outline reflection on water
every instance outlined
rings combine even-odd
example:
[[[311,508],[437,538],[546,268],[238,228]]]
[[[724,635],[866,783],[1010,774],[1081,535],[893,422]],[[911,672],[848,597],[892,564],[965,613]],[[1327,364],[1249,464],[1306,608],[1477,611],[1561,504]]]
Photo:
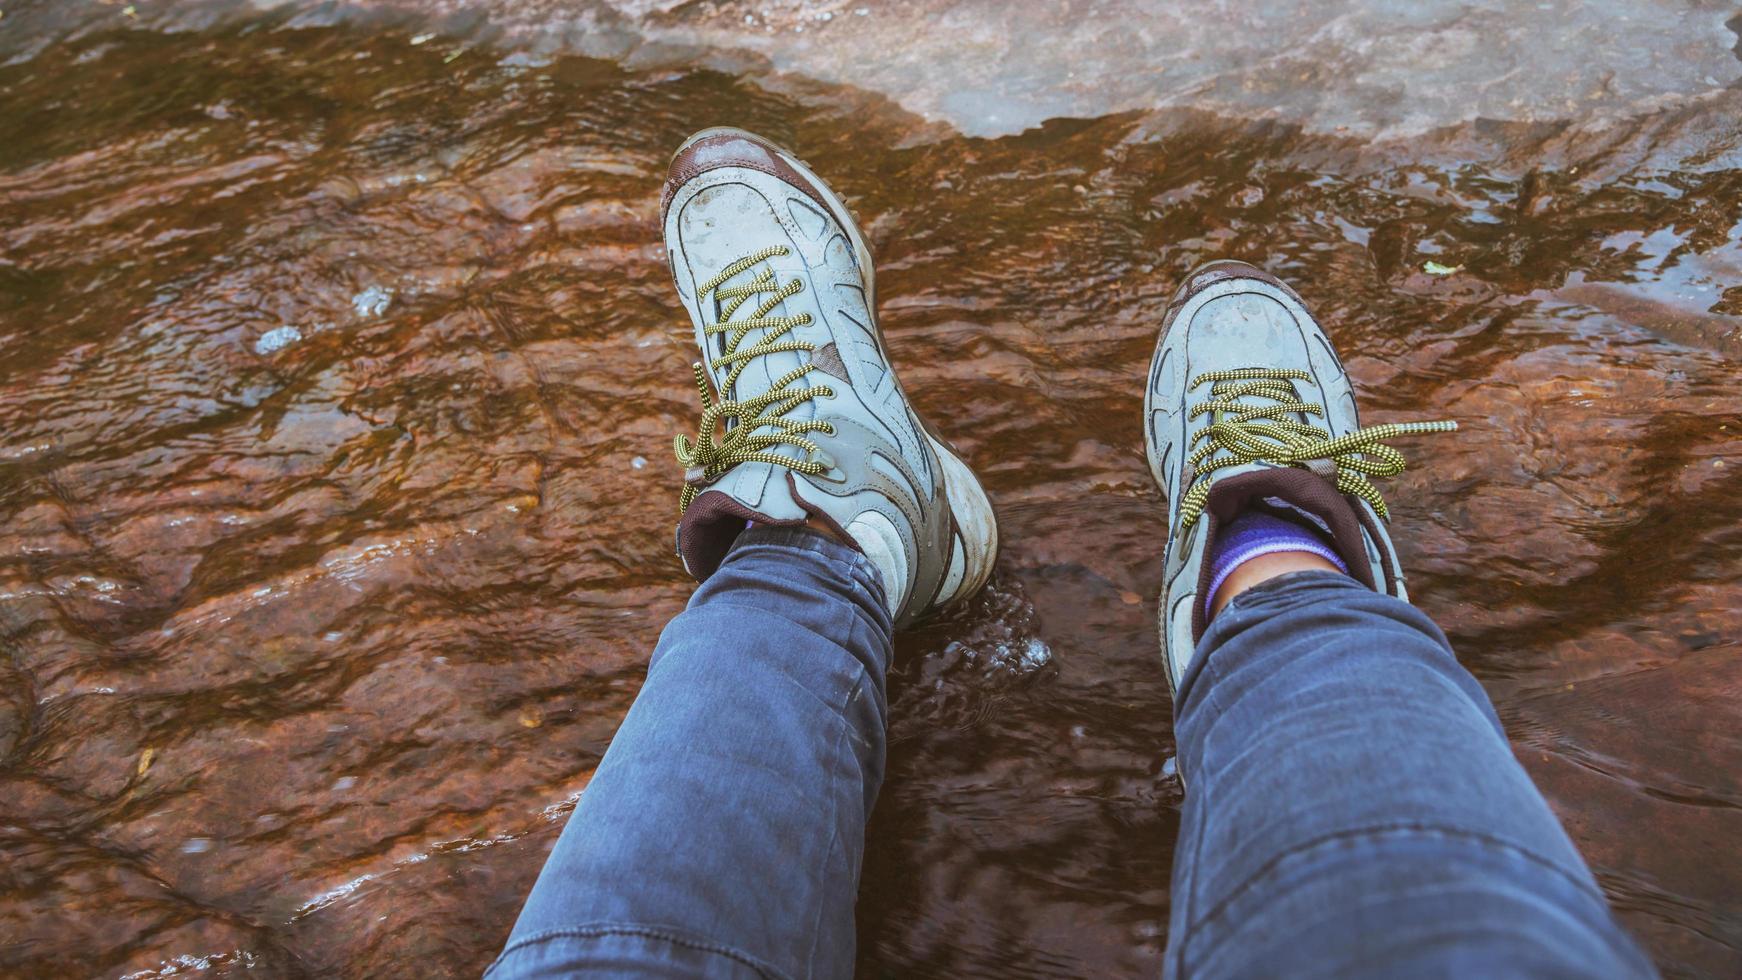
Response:
[[[473,974],[491,957],[636,688],[655,634],[690,591],[669,549],[678,478],[668,440],[692,424],[689,331],[669,290],[655,207],[667,154],[693,128],[730,122],[789,141],[856,204],[879,257],[885,324],[909,390],[981,471],[1002,513],[1006,546],[992,591],[899,643],[889,778],[873,825],[861,910],[861,966],[868,975],[1100,974],[1153,968],[1163,947],[1179,792],[1153,621],[1163,514],[1141,458],[1140,387],[1162,308],[1184,270],[1214,256],[1256,260],[1293,281],[1329,324],[1375,418],[1457,417],[1464,431],[1423,447],[1390,492],[1411,587],[1495,696],[1516,743],[1627,918],[1672,974],[1723,975],[1742,969],[1742,869],[1725,860],[1742,830],[1737,581],[1741,576],[1742,169],[1732,153],[1663,159],[1712,128],[1700,115],[1658,117],[1574,144],[1534,130],[1479,125],[1385,148],[1185,113],[1062,121],[997,141],[952,137],[863,94],[792,81],[777,95],[717,73],[489,54],[365,29],[240,29],[92,35],[0,70],[0,634],[1,968],[25,975],[164,975],[201,967],[266,975]]]

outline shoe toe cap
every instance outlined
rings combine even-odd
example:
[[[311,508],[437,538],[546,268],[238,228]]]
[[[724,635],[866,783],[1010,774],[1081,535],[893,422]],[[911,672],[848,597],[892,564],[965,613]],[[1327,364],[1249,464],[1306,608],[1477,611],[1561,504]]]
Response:
[[[1209,298],[1191,312],[1189,321],[1184,325],[1190,371],[1194,376],[1213,371],[1232,370],[1248,367],[1308,368],[1308,350],[1304,342],[1311,326],[1303,323],[1282,299],[1259,289],[1226,292]]]

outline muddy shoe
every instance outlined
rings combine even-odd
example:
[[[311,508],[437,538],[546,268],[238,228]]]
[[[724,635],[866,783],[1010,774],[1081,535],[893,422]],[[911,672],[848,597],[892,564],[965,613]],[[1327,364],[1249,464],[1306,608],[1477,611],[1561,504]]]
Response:
[[[1165,316],[1150,372],[1145,401],[1146,448],[1150,469],[1171,508],[1159,626],[1170,682],[1177,693],[1185,681],[1206,622],[1210,577],[1209,546],[1222,526],[1252,503],[1315,526],[1327,537],[1353,577],[1370,587],[1407,599],[1403,576],[1385,526],[1386,506],[1368,477],[1395,475],[1405,467],[1403,455],[1382,442],[1398,435],[1455,430],[1455,422],[1387,424],[1360,429],[1352,386],[1326,336],[1295,293],[1276,278],[1245,263],[1226,261],[1207,264],[1188,276]]]
[[[855,544],[879,570],[897,627],[971,595],[986,582],[997,551],[997,529],[990,503],[973,473],[913,411],[890,365],[876,322],[872,258],[848,209],[808,167],[774,144],[741,130],[707,129],[689,138],[673,159],[662,203],[663,232],[677,289],[692,319],[702,359],[693,366],[703,408],[698,437],[676,439],[677,457],[686,470],[676,548],[688,571],[700,581],[712,574],[748,520],[773,525],[801,525],[813,517]]]

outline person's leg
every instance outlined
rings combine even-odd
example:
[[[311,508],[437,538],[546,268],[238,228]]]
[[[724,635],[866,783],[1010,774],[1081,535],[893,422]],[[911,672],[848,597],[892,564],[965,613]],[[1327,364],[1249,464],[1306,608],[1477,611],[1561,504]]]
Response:
[[[642,689],[550,857],[490,977],[634,976],[847,976],[852,973],[855,901],[865,824],[882,776],[885,722],[884,680],[890,657],[891,621],[877,577],[863,554],[804,528],[757,528],[742,533],[726,559],[662,633]]]
[[[675,544],[686,570],[704,584],[663,633],[643,687],[552,854],[491,975],[497,978],[565,975],[842,977],[852,974],[855,899],[865,823],[882,774],[886,674],[892,630],[974,595],[989,578],[998,548],[992,504],[966,464],[913,412],[894,376],[877,323],[872,258],[846,205],[803,161],[761,137],[735,129],[709,129],[687,139],[673,159],[660,208],[667,256],[701,356],[692,371],[703,408],[697,434],[674,441],[684,478]]]
[[[1316,571],[1274,577],[1239,595],[1212,620],[1178,698],[1175,726],[1187,796],[1175,861],[1168,973],[1182,977],[1255,976],[1650,976],[1653,969],[1617,924],[1584,862],[1510,750],[1486,694],[1458,663],[1440,630],[1415,607],[1334,572]]]
[[[1161,647],[1175,694],[1175,729],[1186,799],[1175,863],[1167,970],[1173,976],[1647,976],[1652,968],[1614,920],[1590,872],[1517,761],[1479,684],[1460,667],[1440,630],[1409,603],[1381,497],[1368,478],[1401,472],[1405,459],[1387,439],[1455,430],[1449,421],[1361,427],[1351,383],[1324,333],[1292,289],[1244,262],[1217,262],[1189,275],[1165,317],[1146,393],[1146,449],[1152,473],[1170,503]]]

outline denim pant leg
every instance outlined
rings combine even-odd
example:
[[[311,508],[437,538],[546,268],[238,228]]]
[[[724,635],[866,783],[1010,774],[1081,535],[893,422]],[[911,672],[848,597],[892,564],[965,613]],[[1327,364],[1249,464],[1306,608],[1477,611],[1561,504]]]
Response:
[[[552,852],[490,978],[568,976],[847,977],[854,962],[854,910],[867,818],[883,774],[886,720],[885,677],[892,652],[890,619],[876,573],[861,554],[804,529],[753,528],[742,534],[723,564],[665,629],[650,662],[647,679]]]
[[[1240,595],[1211,623],[1180,692],[1176,731],[1187,797],[1175,862],[1167,972],[1172,976],[1651,977],[1654,969],[1617,923],[1583,860],[1512,753],[1485,692],[1457,662],[1442,632],[1416,608],[1333,573],[1313,572],[1282,576]]]

